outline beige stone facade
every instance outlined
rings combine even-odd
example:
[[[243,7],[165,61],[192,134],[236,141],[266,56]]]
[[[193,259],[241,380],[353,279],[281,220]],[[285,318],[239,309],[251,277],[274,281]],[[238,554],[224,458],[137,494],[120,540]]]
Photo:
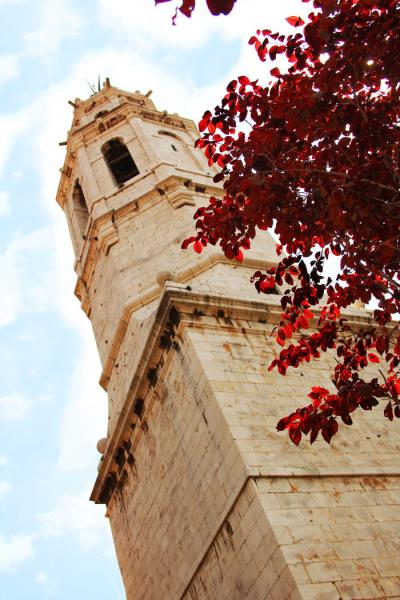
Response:
[[[107,84],[87,101],[75,100],[74,118],[57,198],[66,215],[76,256],[77,294],[92,324],[102,364],[101,383],[109,395],[109,419],[107,439],[91,499],[106,505],[128,600],[216,600],[400,598],[399,535],[400,473],[399,458],[400,436],[398,426],[385,422],[379,410],[358,416],[355,426],[336,436],[330,447],[321,442],[296,448],[275,429],[277,420],[302,402],[311,384],[330,386],[329,374],[332,358],[325,358],[281,376],[266,369],[277,348],[269,334],[280,316],[279,296],[259,297],[249,284],[251,272],[274,262],[274,243],[267,233],[260,236],[243,264],[229,264],[215,247],[199,255],[180,249],[181,241],[193,232],[193,206],[205,204],[210,195],[221,195],[221,189],[211,181],[215,172],[192,146],[198,132],[191,120],[157,111],[149,96],[120,90]],[[368,314],[353,309],[348,316],[355,324],[365,322]],[[132,166],[126,148],[138,169],[132,177],[122,180]]]

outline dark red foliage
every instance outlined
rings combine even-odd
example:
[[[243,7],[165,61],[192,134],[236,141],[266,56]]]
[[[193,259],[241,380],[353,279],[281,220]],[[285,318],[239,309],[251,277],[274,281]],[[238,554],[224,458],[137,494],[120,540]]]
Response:
[[[209,10],[213,15],[217,15],[222,14],[226,15],[230,13],[236,1],[237,0],[206,0],[207,5]],[[179,8],[179,9],[185,16],[190,17],[195,7],[196,0],[183,0]],[[172,0],[155,0],[155,4],[167,2]]]
[[[204,151],[210,164],[218,164],[221,170],[214,181],[224,181],[225,197],[221,200],[214,198],[195,213],[197,234],[184,242],[184,247],[193,243],[198,253],[208,244],[219,244],[227,257],[240,260],[258,231],[274,227],[279,238],[278,255],[285,251],[274,268],[254,274],[253,281],[259,293],[271,293],[278,285],[282,291],[282,319],[274,334],[282,349],[270,366],[284,375],[288,369],[317,358],[329,349],[335,351],[337,363],[332,378],[334,392],[316,387],[310,393],[311,403],[278,422],[278,430],[286,429],[292,441],[298,445],[304,433],[313,443],[319,434],[329,443],[338,428],[338,419],[350,426],[355,409],[370,410],[380,402],[385,404],[384,414],[390,420],[400,417],[400,336],[392,317],[400,312],[400,163],[400,0],[313,0],[314,9],[306,22],[296,16],[286,20],[297,29],[291,35],[282,35],[264,28],[249,40],[262,61],[274,61],[279,54],[287,60],[289,67],[268,69],[274,80],[266,86],[243,75],[230,83],[220,105],[205,113],[199,125],[201,136],[196,145]],[[372,300],[377,304],[372,325],[364,330],[351,329],[340,312],[355,302],[368,303]],[[324,265],[331,254],[340,256],[341,272],[334,281],[324,275]],[[385,365],[378,379],[363,380],[361,371],[370,363]],[[314,316],[312,333],[306,333]]]
[[[236,0],[206,0],[208,8],[213,15],[217,15],[222,14],[226,15],[230,13],[233,7]]]

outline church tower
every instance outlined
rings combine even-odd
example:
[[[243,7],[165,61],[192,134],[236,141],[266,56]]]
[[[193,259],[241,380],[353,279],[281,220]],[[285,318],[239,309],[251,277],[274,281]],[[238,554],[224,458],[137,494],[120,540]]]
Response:
[[[158,111],[148,95],[115,89],[107,79],[102,89],[87,100],[76,100],[57,200],[65,212],[75,253],[76,294],[91,321],[102,365],[101,384],[108,393],[108,432],[98,447],[102,455],[91,499],[105,505],[128,600],[280,600],[400,597],[399,538],[400,469],[399,465],[400,433],[376,412],[359,415],[356,424],[328,446],[321,442],[296,448],[274,429],[279,418],[301,403],[312,384],[329,387],[330,357],[282,375],[266,370],[277,349],[269,332],[280,319],[279,294],[260,297],[248,282],[253,271],[271,266],[275,259],[274,240],[262,231],[242,264],[229,262],[216,247],[206,248],[201,255],[181,250],[181,241],[193,233],[195,207],[205,205],[211,195],[222,196],[221,186],[213,183],[214,170],[193,146],[198,134],[195,123],[178,115]],[[354,325],[366,323],[364,312],[353,309],[347,316]]]

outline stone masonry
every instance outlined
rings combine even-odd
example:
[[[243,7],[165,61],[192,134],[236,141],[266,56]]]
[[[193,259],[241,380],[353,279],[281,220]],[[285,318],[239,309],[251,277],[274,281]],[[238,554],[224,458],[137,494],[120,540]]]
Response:
[[[251,274],[275,261],[274,240],[263,231],[242,264],[228,262],[216,248],[207,249],[200,255],[179,249],[183,239],[192,234],[194,206],[205,205],[210,195],[220,196],[223,190],[212,181],[216,171],[192,148],[198,133],[193,121],[156,109],[148,94],[126,92],[111,86],[107,79],[101,91],[84,101],[77,99],[57,198],[66,215],[75,252],[77,280],[76,293],[92,325],[102,364],[101,385],[108,391],[109,415],[107,437],[100,446],[102,457],[91,500],[106,505],[128,600],[270,600],[400,598],[399,534],[400,472],[399,460],[400,430],[382,418],[380,409],[357,416],[355,425],[338,434],[331,445],[302,443],[299,450],[275,430],[277,420],[302,402],[312,385],[331,386],[329,374],[333,358],[328,356],[282,376],[266,368],[277,350],[270,333],[280,317],[279,294],[260,297],[248,282]],[[367,323],[369,313],[352,308],[347,316],[354,325]]]

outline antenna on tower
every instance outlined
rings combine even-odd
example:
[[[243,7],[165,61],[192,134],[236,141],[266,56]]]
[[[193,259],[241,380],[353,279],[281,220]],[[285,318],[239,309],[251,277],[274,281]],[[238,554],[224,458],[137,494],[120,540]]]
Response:
[[[95,95],[99,90],[96,90],[96,89],[95,85],[93,85],[87,80],[89,79],[85,79],[92,93],[91,95]]]

